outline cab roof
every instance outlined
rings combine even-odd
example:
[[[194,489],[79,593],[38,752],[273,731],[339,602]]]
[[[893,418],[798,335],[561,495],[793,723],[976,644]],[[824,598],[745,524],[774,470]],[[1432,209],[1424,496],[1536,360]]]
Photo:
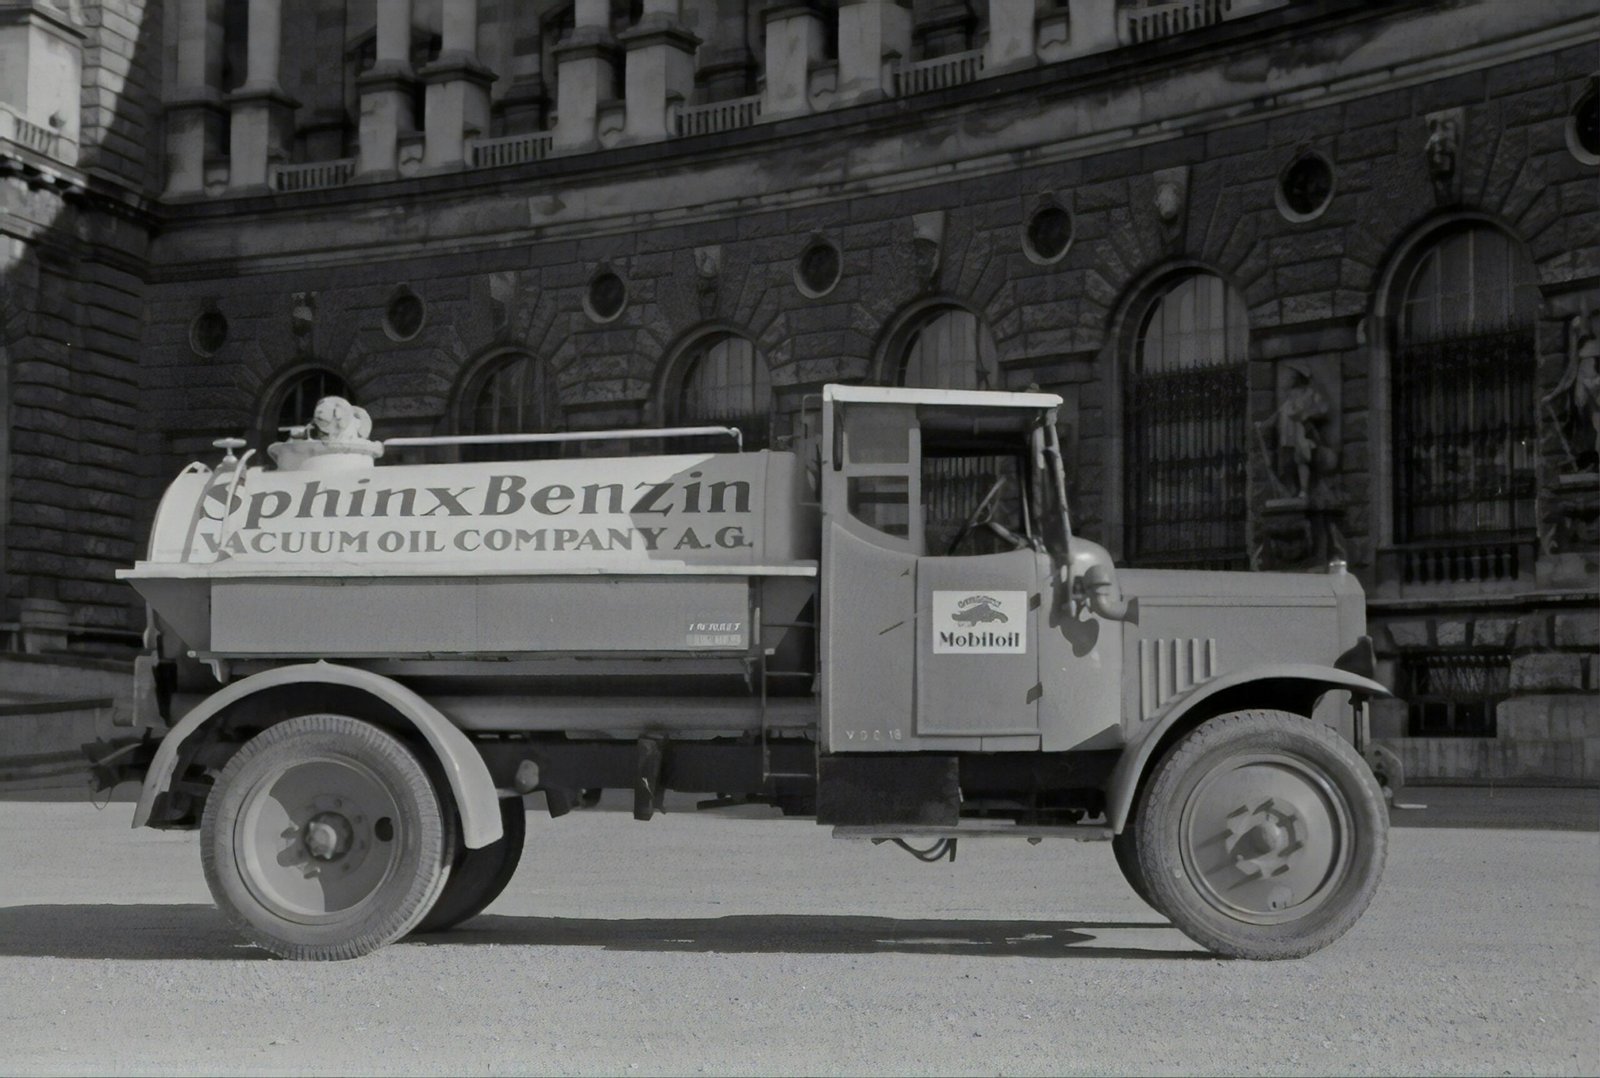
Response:
[[[1058,407],[1064,402],[1059,395],[1041,392],[1009,392],[888,387],[830,384],[823,387],[824,402],[899,404],[942,407],[975,407],[1040,409]]]

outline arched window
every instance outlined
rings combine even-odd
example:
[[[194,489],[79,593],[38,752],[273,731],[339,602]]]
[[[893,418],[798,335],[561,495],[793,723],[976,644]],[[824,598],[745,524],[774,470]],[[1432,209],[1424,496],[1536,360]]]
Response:
[[[939,310],[913,331],[906,340],[895,378],[899,385],[910,387],[958,389],[999,389],[999,382],[994,341],[988,329],[970,312],[954,307]]]
[[[680,425],[725,425],[740,428],[745,448],[763,448],[769,441],[772,390],[767,364],[750,340],[733,334],[717,334],[698,341],[683,361],[672,421]],[[695,444],[675,447],[683,451],[731,448],[726,439],[695,440]]]
[[[311,422],[316,403],[324,397],[333,396],[341,397],[354,404],[358,403],[344,379],[336,373],[325,368],[314,368],[296,373],[280,387],[274,400],[264,411],[264,428],[261,432],[260,448],[288,438],[287,428],[303,426]]]
[[[1403,551],[1402,574],[1407,582],[1510,579],[1532,567],[1519,564],[1517,542],[1530,540],[1535,530],[1534,418],[1535,326],[1539,297],[1533,268],[1519,244],[1495,228],[1476,226],[1451,231],[1425,251],[1403,282],[1391,368],[1394,538]]]
[[[466,397],[462,425],[465,433],[476,435],[542,433],[563,430],[564,424],[553,374],[545,361],[527,354],[513,354],[490,364],[473,382]],[[527,443],[511,445],[463,447],[463,458],[469,460],[551,459],[560,455],[561,443]]]
[[[1143,314],[1126,383],[1126,546],[1131,565],[1200,568],[1246,568],[1246,374],[1250,331],[1243,299],[1216,275],[1196,273],[1172,281]]]

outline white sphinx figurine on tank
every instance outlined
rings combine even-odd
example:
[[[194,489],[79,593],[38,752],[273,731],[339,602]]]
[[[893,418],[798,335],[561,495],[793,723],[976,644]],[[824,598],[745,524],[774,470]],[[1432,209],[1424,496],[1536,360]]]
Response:
[[[384,449],[381,443],[369,439],[373,423],[366,410],[339,396],[321,398],[315,407],[312,420],[307,426],[290,429],[290,439],[269,445],[268,453],[280,471],[347,471],[371,468]]]

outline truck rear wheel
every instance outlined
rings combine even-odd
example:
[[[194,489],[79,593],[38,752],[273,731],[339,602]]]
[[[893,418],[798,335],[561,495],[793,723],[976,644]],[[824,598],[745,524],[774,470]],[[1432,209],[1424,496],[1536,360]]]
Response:
[[[1260,710],[1234,713],[1209,720],[1178,742],[1158,763],[1146,787],[1135,820],[1135,846],[1154,904],[1186,935],[1216,953],[1236,958],[1277,959],[1303,956],[1326,946],[1347,931],[1369,904],[1379,882],[1386,854],[1387,816],[1379,786],[1355,750],[1324,725],[1285,712]]]
[[[202,862],[209,887],[224,915],[251,941],[280,957],[319,960],[354,958],[404,936],[430,910],[446,881],[455,843],[438,794],[421,763],[400,741],[373,725],[345,716],[318,714],[288,719],[247,742],[225,766],[205,807],[201,838]]]
[[[437,901],[413,931],[417,933],[445,931],[477,915],[501,894],[514,876],[523,852],[526,833],[526,810],[521,797],[500,799],[503,833],[502,838],[480,849],[460,848],[446,884]]]

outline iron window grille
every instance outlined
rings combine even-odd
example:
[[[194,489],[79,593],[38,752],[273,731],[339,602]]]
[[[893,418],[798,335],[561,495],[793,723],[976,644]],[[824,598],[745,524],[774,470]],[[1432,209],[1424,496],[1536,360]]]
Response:
[[[742,432],[744,449],[762,449],[769,445],[773,396],[767,364],[750,340],[727,334],[704,343],[688,361],[678,395],[676,423],[697,425],[718,424],[736,427]],[[729,441],[712,437],[672,438],[666,448],[671,452],[700,452],[727,451]]]
[[[1532,326],[1524,325],[1405,343],[1396,356],[1393,433],[1395,538],[1403,553],[1403,577],[1407,583],[1514,579],[1527,570],[1518,546],[1532,540],[1535,530],[1534,334]]]
[[[1144,323],[1126,385],[1127,439],[1127,545],[1130,565],[1201,569],[1248,569],[1246,472],[1249,438],[1246,428],[1248,327],[1242,299],[1218,277],[1201,274],[1181,279],[1154,304]]]
[[[559,431],[564,427],[553,377],[548,364],[532,356],[517,356],[494,367],[478,382],[467,418],[468,433],[479,435],[543,433]],[[551,459],[561,456],[563,449],[562,443],[533,443],[527,444],[462,446],[460,453],[464,460],[486,462],[532,459]]]
[[[1399,661],[1399,688],[1408,705],[1408,735],[1414,737],[1497,737],[1497,708],[1509,696],[1511,655],[1507,652],[1441,653],[1403,653]]]

